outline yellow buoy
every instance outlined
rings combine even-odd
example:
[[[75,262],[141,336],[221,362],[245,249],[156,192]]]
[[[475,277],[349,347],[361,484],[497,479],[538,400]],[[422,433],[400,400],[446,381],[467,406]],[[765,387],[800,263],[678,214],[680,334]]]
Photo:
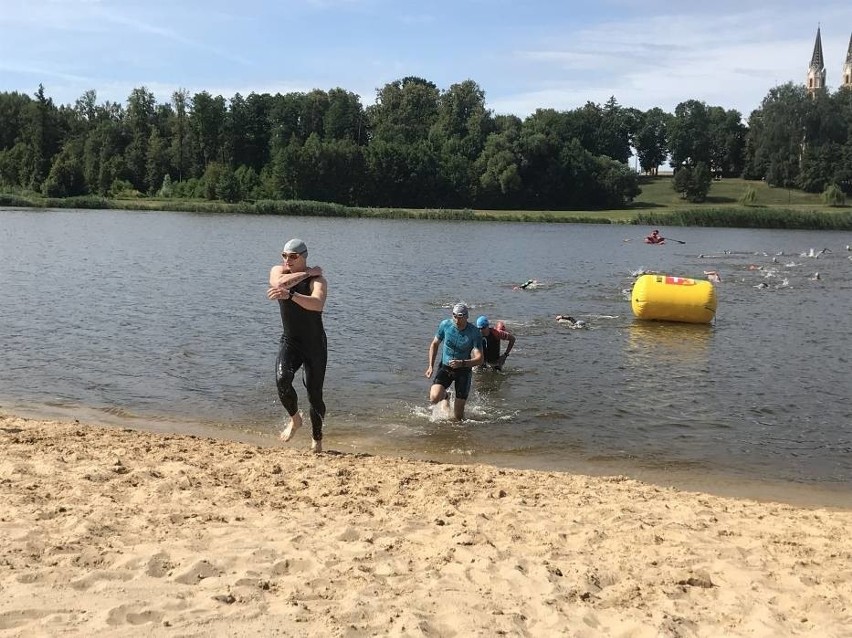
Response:
[[[717,305],[715,288],[712,282],[681,277],[662,275],[646,274],[639,277],[632,288],[631,304],[634,315],[639,319],[693,323],[710,323],[714,318]]]

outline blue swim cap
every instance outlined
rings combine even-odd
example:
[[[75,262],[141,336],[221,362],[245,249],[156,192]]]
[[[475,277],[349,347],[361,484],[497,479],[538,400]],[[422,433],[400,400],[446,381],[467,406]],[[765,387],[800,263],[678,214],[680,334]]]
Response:
[[[476,321],[476,327],[481,329],[482,328],[486,328],[490,326],[489,321],[487,317],[483,315],[484,316],[479,316]]]

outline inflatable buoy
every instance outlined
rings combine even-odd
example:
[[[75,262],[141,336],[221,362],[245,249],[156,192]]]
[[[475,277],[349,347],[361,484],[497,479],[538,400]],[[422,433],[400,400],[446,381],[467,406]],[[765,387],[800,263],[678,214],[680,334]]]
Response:
[[[647,274],[639,277],[632,288],[631,304],[634,315],[639,319],[693,323],[710,323],[714,318],[717,305],[715,288],[711,282],[672,276]]]

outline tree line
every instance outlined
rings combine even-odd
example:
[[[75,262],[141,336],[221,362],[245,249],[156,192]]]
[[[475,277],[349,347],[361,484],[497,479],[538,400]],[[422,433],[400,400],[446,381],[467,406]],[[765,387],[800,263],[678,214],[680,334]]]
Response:
[[[56,105],[40,85],[32,97],[16,92],[0,92],[0,188],[57,197],[88,195],[221,199],[228,202],[252,200],[315,200],[362,207],[407,207],[554,210],[617,208],[628,205],[639,192],[638,173],[628,165],[634,151],[641,170],[653,174],[667,159],[675,168],[677,189],[694,196],[694,184],[709,186],[709,174],[767,180],[770,185],[819,192],[834,184],[848,194],[852,185],[852,91],[824,92],[811,98],[803,88],[792,83],[773,88],[744,125],[740,112],[691,100],[680,103],[672,114],[655,107],[647,111],[621,107],[613,97],[602,105],[591,103],[568,112],[542,108],[525,118],[493,114],[485,105],[485,92],[471,79],[442,90],[425,79],[408,76],[377,89],[375,103],[365,108],[358,95],[340,88],[303,93],[234,95],[230,98],[177,90],[168,103],[159,103],[146,87],[134,88],[125,104],[98,101],[95,90],[86,91],[73,105]]]

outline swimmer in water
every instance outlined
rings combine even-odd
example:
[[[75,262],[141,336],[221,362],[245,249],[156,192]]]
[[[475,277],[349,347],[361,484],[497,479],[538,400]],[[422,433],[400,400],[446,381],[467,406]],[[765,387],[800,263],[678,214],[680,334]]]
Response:
[[[581,319],[575,319],[574,317],[567,315],[557,315],[556,318],[557,323],[564,324],[568,325],[569,328],[575,329],[579,329],[588,327],[587,322]]]
[[[514,286],[512,290],[517,290],[522,289],[524,290],[528,288],[534,288],[538,286],[537,280],[533,279],[529,279],[524,283],[518,286]]]

